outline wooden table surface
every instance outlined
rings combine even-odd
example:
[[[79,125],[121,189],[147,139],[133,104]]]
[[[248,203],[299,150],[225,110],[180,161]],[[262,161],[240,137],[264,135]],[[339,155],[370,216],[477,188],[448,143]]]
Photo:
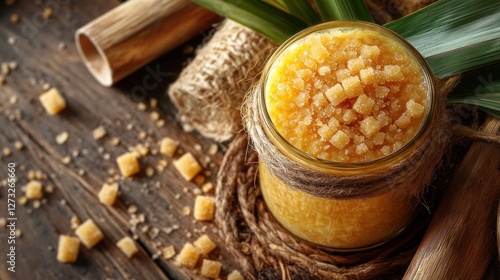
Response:
[[[186,133],[176,119],[176,110],[165,93],[167,87],[176,77],[187,59],[186,50],[200,42],[196,39],[163,56],[111,88],[106,88],[97,83],[82,63],[75,47],[73,37],[76,29],[116,6],[120,1],[19,0],[8,8],[2,0],[0,6],[0,63],[15,61],[19,66],[7,76],[4,85],[0,86],[0,149],[7,148],[12,151],[11,156],[0,156],[0,181],[7,179],[7,165],[14,162],[16,168],[16,200],[24,196],[20,189],[29,181],[30,171],[41,171],[48,177],[42,180],[43,186],[53,186],[53,193],[46,193],[39,206],[31,200],[25,205],[17,203],[15,211],[16,225],[21,235],[15,239],[15,273],[8,271],[6,263],[8,228],[0,228],[0,279],[185,279],[198,278],[194,270],[177,267],[173,261],[153,256],[165,246],[173,245],[178,253],[185,242],[192,242],[205,232],[220,246],[207,257],[223,261],[222,277],[237,267],[225,250],[212,222],[195,222],[192,215],[186,216],[181,212],[187,205],[192,211],[195,197],[192,191],[198,185],[184,180],[172,165],[172,159],[162,155],[148,155],[141,159],[142,172],[132,179],[120,179],[120,195],[114,206],[110,208],[98,202],[97,193],[113,171],[118,172],[115,158],[137,144],[151,144],[151,151],[157,148],[157,140],[167,136],[181,142],[176,157],[189,150],[202,164],[207,181],[215,183],[216,173],[225,148],[220,146],[216,155],[208,156],[210,147],[215,143],[193,132]],[[105,239],[92,249],[81,246],[78,261],[73,264],[59,263],[56,259],[58,237],[61,233],[75,236],[69,220],[75,215],[81,221],[92,218],[105,234]],[[139,253],[130,260],[114,244],[123,236],[133,236],[128,209],[131,205],[137,207],[137,217],[144,213],[145,221],[137,226]],[[57,88],[67,100],[67,109],[61,114],[52,117],[45,112],[37,97],[44,92],[44,84]],[[7,218],[7,190],[4,183],[0,193],[0,217]],[[102,125],[107,133],[103,139],[95,140],[91,131]],[[160,128],[150,118],[151,112],[158,112],[166,124]],[[67,132],[69,137],[66,143],[59,145],[54,138],[62,132]],[[47,6],[53,10],[53,16],[49,20],[43,18],[43,10]],[[161,160],[167,160],[168,165],[163,172],[157,172],[156,167]],[[156,169],[155,174],[149,178],[144,171],[148,165]],[[15,12],[21,19],[18,24],[12,24],[9,19]],[[146,111],[137,110],[137,103],[148,104]],[[158,109],[149,106],[151,99],[158,99]],[[23,150],[16,150],[15,141],[23,142]],[[110,143],[115,138],[120,138],[120,144],[115,146]],[[72,157],[69,164],[63,163],[63,157]],[[148,85],[142,84],[148,78]]]

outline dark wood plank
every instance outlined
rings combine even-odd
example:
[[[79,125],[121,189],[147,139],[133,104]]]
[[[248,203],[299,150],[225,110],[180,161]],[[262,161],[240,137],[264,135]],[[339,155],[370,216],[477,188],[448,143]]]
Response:
[[[195,184],[184,180],[173,167],[171,158],[151,154],[141,159],[141,165],[155,167],[159,161],[165,159],[169,164],[165,170],[148,178],[144,171],[132,179],[120,179],[121,194],[117,203],[111,208],[98,203],[97,193],[104,182],[110,177],[108,169],[118,170],[114,159],[131,147],[141,143],[149,143],[154,147],[159,139],[166,136],[179,140],[181,144],[176,157],[189,150],[202,162],[207,181],[215,182],[215,176],[222,157],[223,145],[216,155],[208,157],[208,149],[214,143],[194,133],[186,133],[175,119],[176,111],[165,94],[166,88],[176,77],[187,57],[181,47],[153,62],[112,88],[104,88],[93,79],[81,62],[73,42],[74,30],[117,5],[119,1],[74,1],[50,0],[37,4],[29,0],[23,0],[8,8],[0,3],[0,62],[18,61],[18,68],[6,77],[6,84],[0,87],[0,148],[9,147],[13,155],[0,158],[0,178],[5,180],[7,164],[11,162],[17,165],[17,198],[21,197],[21,186],[28,183],[28,170],[40,170],[49,176],[43,184],[54,186],[54,193],[45,195],[46,201],[36,210],[31,202],[24,206],[17,204],[16,215],[22,236],[16,240],[16,274],[7,271],[5,247],[8,230],[0,227],[0,279],[195,279],[198,272],[176,266],[172,260],[151,259],[158,250],[172,244],[178,252],[186,241],[194,241],[206,226],[206,232],[221,247],[208,257],[222,260],[224,276],[237,266],[224,250],[213,223],[195,222],[193,218],[182,214],[182,207],[193,207]],[[106,236],[105,240],[90,250],[82,247],[76,264],[60,264],[56,259],[58,234],[73,234],[69,221],[72,216],[78,216],[82,221],[91,218],[100,226]],[[129,261],[113,244],[124,235],[132,236],[127,208],[134,204],[146,218],[146,222],[139,225],[138,238],[140,253]],[[45,82],[59,89],[66,99],[69,108],[61,115],[49,116],[43,110],[38,100]],[[159,100],[160,108],[140,111],[136,108],[139,101],[148,104],[153,97]],[[0,217],[6,217],[7,188],[2,188],[0,194]],[[165,127],[158,128],[148,115],[155,109],[165,121]],[[103,139],[93,140],[92,130],[101,125],[105,127],[107,134]],[[48,6],[53,8],[55,16],[43,22],[40,17],[42,9]],[[60,146],[56,143],[55,136],[64,131],[69,133],[69,140]],[[157,79],[155,86],[146,88],[142,81],[149,75]],[[12,12],[21,15],[21,22],[15,26],[8,22]],[[14,141],[21,141],[26,147],[19,152],[14,148]],[[118,146],[111,145],[110,140],[117,136],[121,141]],[[65,156],[71,156],[72,162],[66,165],[62,161]],[[140,132],[147,132],[147,139],[139,139]],[[157,237],[152,238],[153,228],[160,230]],[[14,104],[10,104],[14,95],[19,100]],[[177,226],[178,230],[169,233],[168,229]],[[186,44],[191,46],[197,43],[198,39]],[[10,38],[16,39],[14,44],[9,43]],[[141,232],[147,225],[150,231]],[[61,42],[67,46],[60,50]]]

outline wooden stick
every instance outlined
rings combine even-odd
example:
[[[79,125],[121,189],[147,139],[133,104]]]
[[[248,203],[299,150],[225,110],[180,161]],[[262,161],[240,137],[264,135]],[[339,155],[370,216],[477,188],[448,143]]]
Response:
[[[103,85],[110,86],[149,62],[185,42],[219,20],[219,16],[193,3],[189,0],[130,0],[103,15],[76,31],[75,38],[77,48],[85,64],[94,77]]]
[[[475,141],[456,171],[450,183],[427,231],[403,279],[464,279],[473,280],[482,278],[492,259],[496,249],[494,236],[498,201],[500,193],[500,147],[483,142]],[[498,133],[500,126],[500,119],[489,118],[486,122],[483,132]]]

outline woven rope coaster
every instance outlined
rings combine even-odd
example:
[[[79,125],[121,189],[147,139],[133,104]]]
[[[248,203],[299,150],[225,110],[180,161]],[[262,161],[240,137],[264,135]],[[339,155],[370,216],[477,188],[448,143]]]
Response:
[[[246,274],[249,279],[401,279],[414,254],[429,223],[431,217],[425,210],[415,220],[401,235],[379,247],[359,252],[343,253],[325,251],[295,237],[284,229],[277,223],[268,211],[260,192],[257,173],[258,163],[257,154],[250,148],[246,133],[239,133],[232,141],[225,156],[218,176],[216,196],[217,203],[216,220],[219,227],[219,232],[227,247]]]

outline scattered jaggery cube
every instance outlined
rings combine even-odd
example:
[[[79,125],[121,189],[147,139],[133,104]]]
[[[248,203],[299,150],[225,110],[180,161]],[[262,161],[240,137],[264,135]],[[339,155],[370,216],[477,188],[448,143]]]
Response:
[[[201,254],[201,250],[189,243],[186,243],[182,249],[179,253],[176,258],[176,260],[179,264],[188,268],[193,269],[196,265]]]
[[[176,252],[174,247],[175,246],[171,245],[166,247],[162,250],[162,255],[164,259],[170,259],[175,256]]]
[[[59,238],[58,244],[57,259],[59,262],[66,263],[72,263],[76,261],[79,253],[80,242],[78,238],[69,236],[67,235],[60,235]]]
[[[171,138],[167,137],[164,137],[160,142],[160,153],[161,153],[168,156],[173,157],[178,147],[179,143]]]
[[[138,252],[138,249],[133,239],[127,236],[125,237],[124,237],[117,242],[116,245],[128,258],[130,258]]]
[[[134,153],[129,152],[131,153],[127,153],[123,154],[116,159],[119,169],[122,175],[126,177],[129,177],[134,175],[140,171],[140,165],[138,160]]]
[[[78,226],[75,231],[75,233],[84,245],[89,249],[93,247],[104,238],[104,235],[96,224],[90,219],[88,219],[83,223]]]
[[[215,279],[216,278],[218,278],[222,267],[222,263],[218,261],[209,260],[204,258],[201,269],[201,274],[202,276]]]
[[[194,246],[195,246],[201,250],[202,254],[206,255],[208,254],[218,246],[212,241],[208,235],[204,234],[205,235],[200,236],[197,240],[193,242]]]
[[[195,200],[194,213],[194,217],[196,220],[203,221],[209,221],[213,220],[215,211],[215,200],[213,197],[198,195]]]
[[[74,230],[75,229],[79,226],[81,222],[79,218],[77,216],[73,216],[70,220],[70,226],[72,227],[70,228]]]
[[[202,187],[201,187],[204,193],[209,193],[213,191],[214,187],[213,183],[209,182],[204,184],[203,183]]]
[[[116,183],[109,184],[105,183],[102,187],[98,194],[99,201],[104,204],[110,206],[112,206],[116,200],[119,188],[119,185]]]
[[[43,189],[41,181],[33,180],[29,182],[28,182],[25,187],[25,194],[28,199],[36,199],[36,200],[44,198],[43,197]]]
[[[188,181],[189,181],[195,177],[202,169],[202,168],[193,155],[189,152],[187,152],[177,160],[173,161],[173,164],[182,176],[182,177]]]
[[[53,88],[52,88],[41,95],[40,95],[39,99],[46,112],[51,115],[53,115],[57,114],[66,108],[66,102],[64,98],[57,89]]]
[[[244,278],[238,270],[233,270],[229,275],[228,273],[227,280],[244,280]]]
[[[107,133],[104,127],[102,126],[98,126],[100,127],[95,128],[92,133],[95,140],[98,140],[104,137],[106,134]]]

